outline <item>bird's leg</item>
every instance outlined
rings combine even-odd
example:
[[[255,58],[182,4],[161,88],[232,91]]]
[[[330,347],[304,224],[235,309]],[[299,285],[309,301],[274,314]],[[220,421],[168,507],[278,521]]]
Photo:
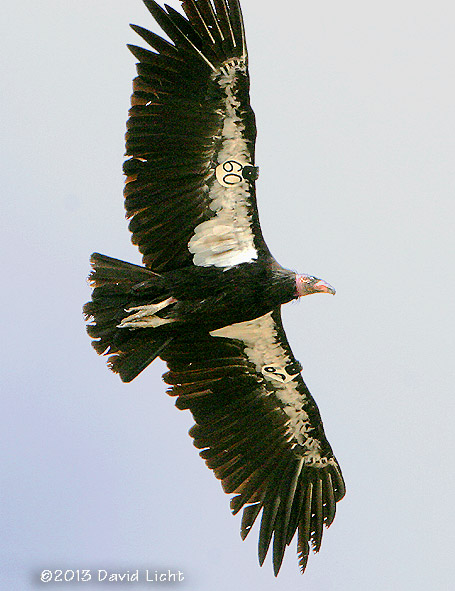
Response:
[[[151,304],[133,307],[124,310],[127,312],[136,312],[124,318],[116,328],[128,328],[130,329],[156,327],[175,321],[174,319],[161,318],[155,314],[161,310],[172,304],[177,302],[176,298],[171,297],[155,304]]]

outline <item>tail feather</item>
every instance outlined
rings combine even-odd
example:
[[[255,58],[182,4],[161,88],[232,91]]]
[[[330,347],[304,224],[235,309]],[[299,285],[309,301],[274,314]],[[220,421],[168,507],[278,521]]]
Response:
[[[159,277],[159,275],[144,267],[123,261],[98,253],[93,253],[90,259],[92,270],[88,278],[91,285],[98,287],[106,284],[110,285],[115,284],[122,284],[130,287],[136,283],[149,280],[154,277]]]
[[[151,328],[135,330],[119,329],[118,325],[127,314],[125,309],[137,303],[138,293],[147,294],[147,301],[165,296],[163,277],[146,268],[109,257],[95,252],[91,258],[92,270],[88,279],[93,288],[92,300],[84,305],[83,312],[88,323],[87,332],[93,340],[92,345],[98,354],[110,355],[107,363],[111,370],[120,375],[122,381],[129,382],[145,369],[166,347],[173,340],[168,334],[164,335]]]
[[[137,347],[131,347],[127,352],[114,355],[108,358],[108,365],[111,370],[119,374],[123,382],[130,382],[138,375],[153,361],[154,361],[173,339],[173,337],[169,337],[165,340],[160,342],[156,340],[143,342]]]

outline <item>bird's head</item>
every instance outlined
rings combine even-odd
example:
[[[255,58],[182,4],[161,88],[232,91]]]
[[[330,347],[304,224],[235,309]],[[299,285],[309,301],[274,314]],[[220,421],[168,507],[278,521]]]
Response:
[[[296,275],[295,281],[296,285],[296,289],[297,297],[300,297],[314,293],[324,293],[335,294],[335,289],[331,285],[324,281],[316,277],[308,275]]]

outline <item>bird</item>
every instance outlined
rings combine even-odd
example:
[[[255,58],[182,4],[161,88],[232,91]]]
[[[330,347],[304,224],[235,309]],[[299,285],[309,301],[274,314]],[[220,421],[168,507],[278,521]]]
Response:
[[[239,0],[181,0],[182,12],[150,0],[142,0],[165,36],[131,24],[148,48],[128,44],[138,63],[127,124],[124,199],[132,240],[142,255],[142,267],[94,252],[89,280],[93,288],[91,300],[84,307],[88,334],[97,353],[108,355],[108,365],[125,382],[130,382],[158,357],[168,365],[164,380],[177,408],[190,410],[195,422],[189,433],[202,458],[231,497],[230,507],[234,515],[242,510],[241,539],[245,539],[260,514],[258,553],[261,567],[271,546],[274,575],[278,575],[287,546],[297,537],[298,563],[303,574],[311,550],[319,552],[324,528],[333,524],[337,503],[346,494],[342,472],[324,432],[319,410],[301,375],[302,366],[293,355],[282,324],[281,305],[313,293],[336,293],[330,284],[312,275],[298,274],[279,265],[263,240],[255,195],[259,170],[255,162],[256,123],[249,96],[249,69],[244,24]]]

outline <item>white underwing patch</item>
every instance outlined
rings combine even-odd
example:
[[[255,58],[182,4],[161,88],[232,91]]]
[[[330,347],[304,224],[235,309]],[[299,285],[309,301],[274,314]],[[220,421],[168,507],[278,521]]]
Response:
[[[271,312],[267,314],[256,319],[231,325],[211,332],[211,336],[238,339],[245,344],[245,352],[250,362],[254,364],[258,373],[263,376],[266,381],[273,385],[273,392],[269,395],[275,395],[281,403],[281,407],[288,417],[287,426],[290,443],[301,445],[305,450],[303,455],[305,463],[320,467],[327,465],[327,459],[321,456],[319,441],[310,435],[312,427],[309,416],[304,409],[305,397],[296,389],[298,373],[292,375],[285,369],[294,362],[281,344]]]
[[[222,88],[225,95],[224,106],[224,121],[221,136],[221,148],[217,155],[218,163],[208,191],[210,201],[210,208],[216,215],[195,227],[194,234],[188,244],[188,249],[193,255],[193,263],[198,266],[230,267],[238,264],[255,260],[257,256],[249,211],[250,187],[249,182],[238,173],[247,165],[251,165],[251,158],[247,143],[244,138],[245,126],[239,114],[240,102],[235,91],[235,83],[238,75],[247,73],[245,59],[235,58],[223,64],[212,76],[212,80]],[[223,170],[224,165],[232,170]]]

